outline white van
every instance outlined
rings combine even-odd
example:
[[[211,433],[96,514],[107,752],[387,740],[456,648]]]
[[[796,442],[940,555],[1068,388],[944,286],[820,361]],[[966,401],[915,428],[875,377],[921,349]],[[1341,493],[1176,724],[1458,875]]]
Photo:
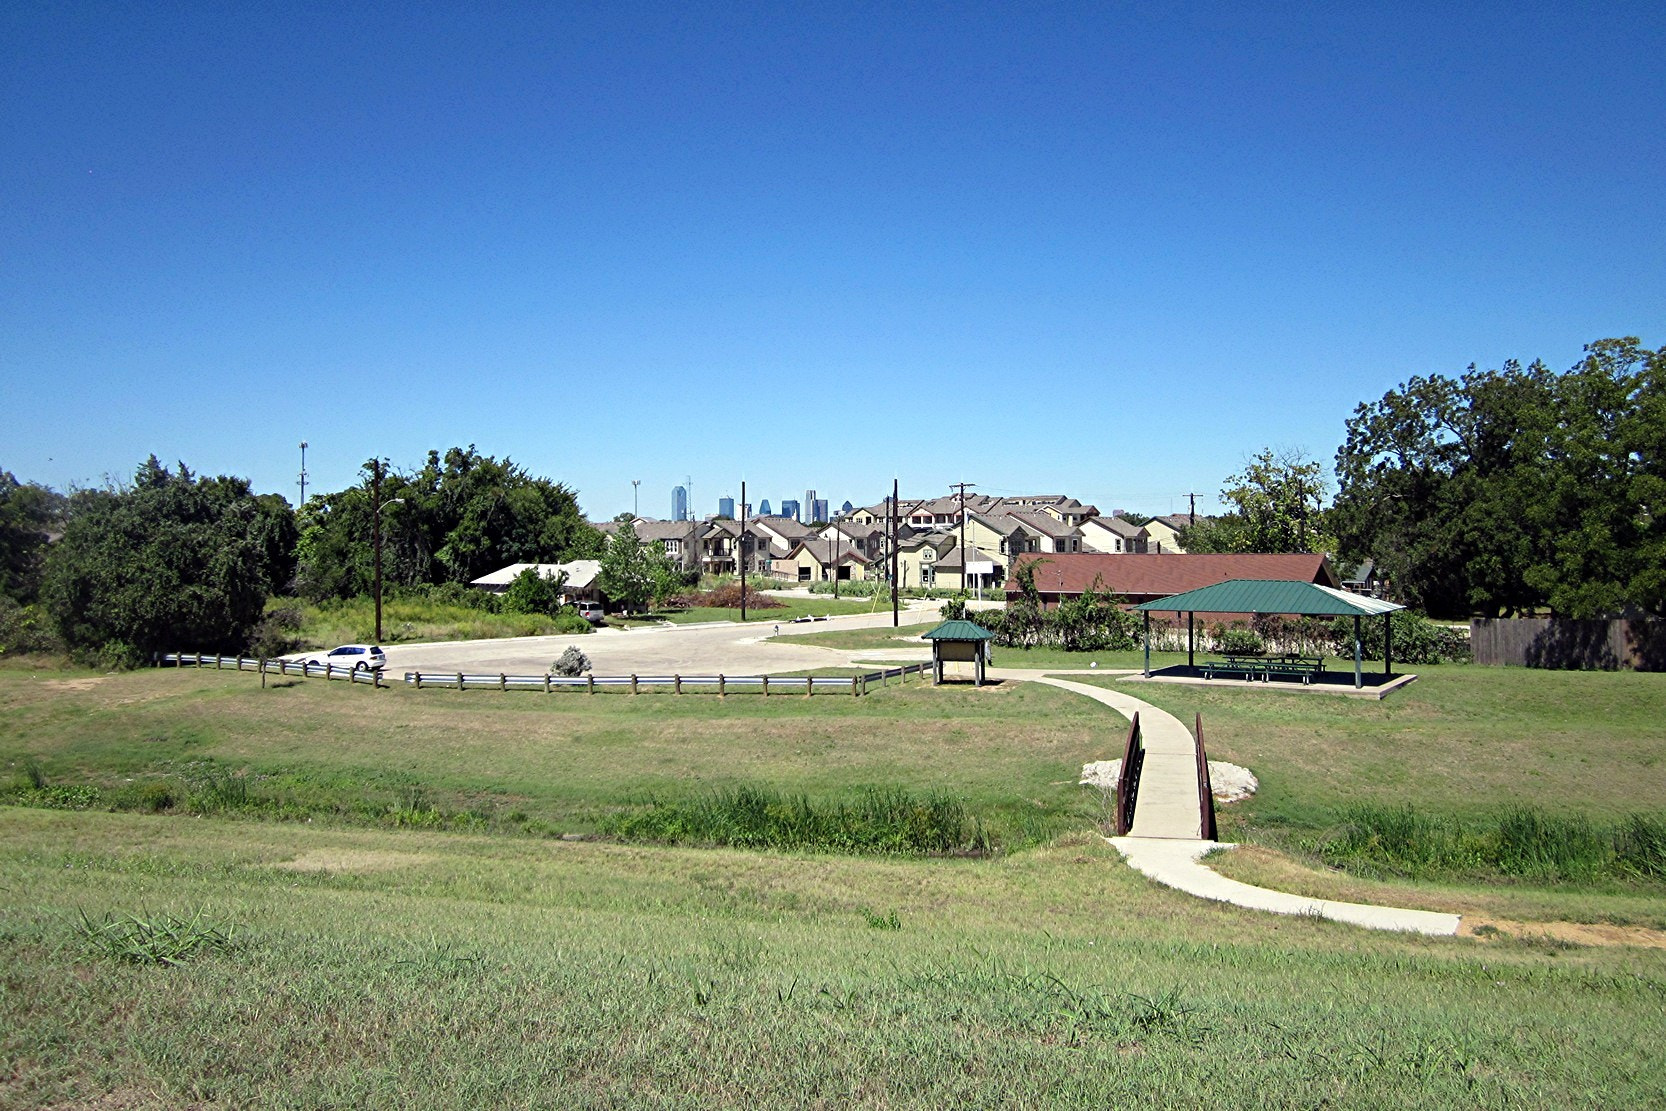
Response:
[[[577,613],[595,626],[603,623],[605,618],[604,608],[599,602],[591,601],[581,601],[576,603]]]

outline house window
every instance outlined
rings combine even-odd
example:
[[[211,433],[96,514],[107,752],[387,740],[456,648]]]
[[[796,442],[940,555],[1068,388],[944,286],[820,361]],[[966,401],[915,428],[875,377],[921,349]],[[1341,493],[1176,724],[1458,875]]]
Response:
[[[798,581],[803,582],[808,582],[811,578],[811,568],[807,565],[800,565],[798,569]]]

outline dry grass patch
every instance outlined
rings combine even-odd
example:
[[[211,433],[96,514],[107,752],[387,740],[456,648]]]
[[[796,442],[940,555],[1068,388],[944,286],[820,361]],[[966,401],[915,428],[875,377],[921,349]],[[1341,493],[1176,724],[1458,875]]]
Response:
[[[305,853],[291,860],[276,862],[271,867],[288,871],[305,872],[362,874],[428,865],[436,859],[430,854],[382,850],[317,849]]]

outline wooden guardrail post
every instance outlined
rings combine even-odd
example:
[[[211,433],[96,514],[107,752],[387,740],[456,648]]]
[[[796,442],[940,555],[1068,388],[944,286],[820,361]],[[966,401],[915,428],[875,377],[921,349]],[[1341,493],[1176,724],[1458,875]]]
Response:
[[[813,693],[814,676],[806,676],[806,690],[805,697],[809,698]]]
[[[633,696],[638,694],[638,677],[636,673],[632,673],[630,677],[630,682],[631,692]]]
[[[458,672],[456,676],[456,686],[459,691],[465,690],[464,677],[463,673]]]
[[[860,677],[856,676],[851,676],[851,693],[853,697],[860,697],[858,682]]]
[[[593,695],[595,691],[594,675],[588,672],[586,676],[587,682],[587,693]]]
[[[422,676],[420,671],[413,672],[415,688],[418,690],[422,690]]]
[[[726,697],[726,684],[724,675],[721,672],[718,676],[718,692],[720,698]]]
[[[546,673],[543,678],[544,693],[547,695],[551,692],[551,677],[549,673]]]
[[[327,661],[325,666],[326,668],[325,677],[327,681],[333,679],[333,665]]]
[[[674,674],[674,694],[682,694],[681,678],[680,674]]]
[[[762,677],[762,690],[763,696],[767,698],[769,695],[769,678],[767,674]]]
[[[500,691],[506,692],[507,688],[506,681],[506,673],[500,673]]]

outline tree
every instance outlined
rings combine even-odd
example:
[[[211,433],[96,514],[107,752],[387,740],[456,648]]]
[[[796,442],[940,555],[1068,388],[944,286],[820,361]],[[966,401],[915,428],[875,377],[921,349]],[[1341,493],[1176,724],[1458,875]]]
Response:
[[[556,614],[561,607],[561,592],[567,579],[565,570],[553,576],[545,576],[537,568],[529,567],[522,570],[508,585],[502,597],[502,611],[509,613],[534,614]]]
[[[1340,488],[1332,516],[1344,558],[1376,560],[1401,599],[1434,614],[1511,614],[1546,607],[1565,616],[1600,616],[1633,604],[1656,614],[1666,609],[1666,414],[1666,348],[1649,352],[1633,337],[1592,342],[1580,363],[1559,376],[1537,361],[1525,367],[1512,359],[1497,370],[1470,368],[1460,377],[1414,377],[1373,404],[1358,406],[1336,459]]]
[[[23,604],[32,603],[38,592],[49,532],[61,519],[65,504],[63,496],[43,486],[21,483],[9,472],[0,470],[0,594]]]
[[[562,484],[528,474],[510,461],[483,456],[472,446],[429,453],[425,465],[415,472],[385,474],[382,485],[384,508],[382,515],[384,581],[393,584],[464,583],[512,563],[559,563],[598,555],[604,537],[582,519],[575,494]],[[314,498],[302,509],[298,585],[303,593],[316,600],[351,597],[369,592],[372,574],[372,506],[368,479],[347,490]]]
[[[606,596],[629,613],[645,609],[654,591],[654,574],[649,554],[637,535],[634,525],[627,523],[618,528],[609,539],[600,557],[597,585]]]
[[[1233,506],[1233,512],[1182,529],[1178,542],[1189,552],[1285,553],[1329,550],[1333,545],[1326,528],[1324,499],[1329,490],[1318,463],[1293,450],[1276,454],[1271,448],[1262,450],[1247,463],[1242,473],[1229,476],[1221,492],[1222,499]]]
[[[267,553],[270,507],[263,507],[243,478],[197,478],[182,464],[172,473],[151,457],[139,468],[130,487],[77,492],[70,500],[64,534],[49,554],[41,598],[68,647],[79,655],[132,664],[157,650],[241,651],[260,618],[271,583],[272,566]]]

